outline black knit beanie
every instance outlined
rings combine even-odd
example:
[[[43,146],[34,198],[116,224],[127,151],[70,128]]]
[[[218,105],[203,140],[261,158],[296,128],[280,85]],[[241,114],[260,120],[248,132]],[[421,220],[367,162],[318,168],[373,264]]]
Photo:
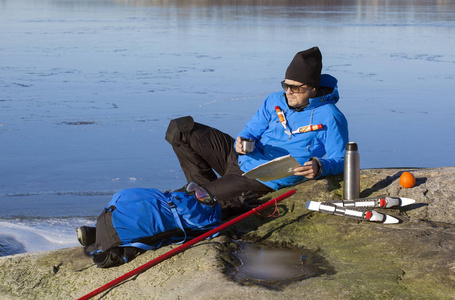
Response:
[[[297,81],[303,84],[307,84],[318,89],[320,81],[322,65],[322,56],[320,51],[318,47],[314,47],[297,53],[291,62],[285,73],[285,79]]]

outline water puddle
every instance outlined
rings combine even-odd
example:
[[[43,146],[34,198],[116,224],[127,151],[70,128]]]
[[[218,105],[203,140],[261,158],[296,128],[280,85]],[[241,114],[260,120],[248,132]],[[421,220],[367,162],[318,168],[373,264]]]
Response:
[[[248,285],[260,285],[270,288],[279,289],[290,283],[325,274],[331,275],[335,273],[334,269],[330,267],[324,258],[317,253],[302,249],[272,248],[260,245],[250,242],[238,242],[239,248],[233,253],[241,264],[230,269],[227,273],[235,281],[241,284]]]

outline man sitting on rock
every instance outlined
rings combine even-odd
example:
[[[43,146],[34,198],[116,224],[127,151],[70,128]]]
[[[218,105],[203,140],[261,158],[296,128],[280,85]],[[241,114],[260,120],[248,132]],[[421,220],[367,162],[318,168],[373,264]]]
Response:
[[[298,183],[306,179],[343,173],[345,147],[348,141],[348,126],[345,117],[335,105],[339,99],[336,79],[329,75],[321,75],[322,63],[322,56],[317,46],[297,53],[286,70],[285,79],[281,84],[285,92],[277,92],[269,95],[263,104],[242,130],[236,139],[214,128],[194,122],[190,116],[172,120],[166,133],[166,139],[172,146],[188,182],[195,182],[210,196],[218,200],[226,216],[241,211],[237,209],[243,207],[243,201],[247,195],[260,196],[275,190]],[[294,174],[288,177],[264,182],[241,175],[264,163],[290,154],[302,165],[294,169]],[[256,143],[253,151],[247,153],[241,143],[242,138],[251,139]],[[307,126],[312,126],[315,130],[309,131]]]
[[[296,54],[286,71],[285,78],[281,83],[285,93],[279,92],[270,95],[240,133],[236,140],[227,134],[208,126],[194,122],[192,117],[183,117],[171,121],[166,133],[166,139],[173,147],[189,184],[183,189],[189,193],[193,192],[199,200],[210,203],[215,199],[219,202],[224,218],[243,212],[247,207],[249,200],[256,199],[262,195],[284,187],[296,184],[308,178],[315,178],[328,175],[335,175],[343,172],[345,147],[348,141],[348,133],[347,122],[344,116],[335,105],[339,99],[336,79],[329,75],[321,75],[322,57],[319,48],[315,47]],[[270,181],[261,181],[241,175],[264,163],[289,154],[293,156],[302,166],[295,168],[292,176]],[[94,227],[82,226],[76,229],[80,244],[87,246],[96,242],[96,231]],[[251,152],[246,152],[241,143],[241,138],[253,139],[255,146]],[[308,126],[316,126],[314,130],[308,130]]]

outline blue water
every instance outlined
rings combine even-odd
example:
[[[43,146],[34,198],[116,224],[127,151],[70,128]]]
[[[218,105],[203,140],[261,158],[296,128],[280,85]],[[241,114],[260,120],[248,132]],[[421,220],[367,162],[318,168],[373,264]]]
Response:
[[[359,145],[362,168],[393,167],[436,167],[453,166],[455,99],[451,92],[455,71],[455,3],[451,1],[379,1],[342,1],[253,1],[235,1],[193,1],[189,4],[181,1],[61,0],[2,0],[0,7],[0,255],[76,246],[74,228],[80,225],[92,224],[115,191],[132,187],[152,187],[164,190],[180,187],[186,182],[171,148],[163,139],[169,119],[190,114],[198,121],[214,126],[235,136],[269,93],[279,90],[287,66],[296,52],[317,45],[323,53],[323,71],[338,77],[341,99],[338,105],[349,121],[350,139]]]

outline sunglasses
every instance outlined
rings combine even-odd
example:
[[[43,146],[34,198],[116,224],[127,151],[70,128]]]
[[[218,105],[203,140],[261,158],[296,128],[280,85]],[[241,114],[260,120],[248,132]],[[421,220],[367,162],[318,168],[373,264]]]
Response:
[[[288,88],[294,93],[298,93],[300,92],[300,88],[305,85],[307,84],[297,85],[299,86],[295,85],[290,85],[286,83],[284,82],[286,81],[282,81],[281,84],[282,87],[286,92]]]
[[[186,187],[186,191],[190,194],[194,194],[196,199],[197,200],[203,204],[209,205],[213,206],[216,202],[216,199],[209,194],[206,190],[199,186],[194,182],[190,182]]]

